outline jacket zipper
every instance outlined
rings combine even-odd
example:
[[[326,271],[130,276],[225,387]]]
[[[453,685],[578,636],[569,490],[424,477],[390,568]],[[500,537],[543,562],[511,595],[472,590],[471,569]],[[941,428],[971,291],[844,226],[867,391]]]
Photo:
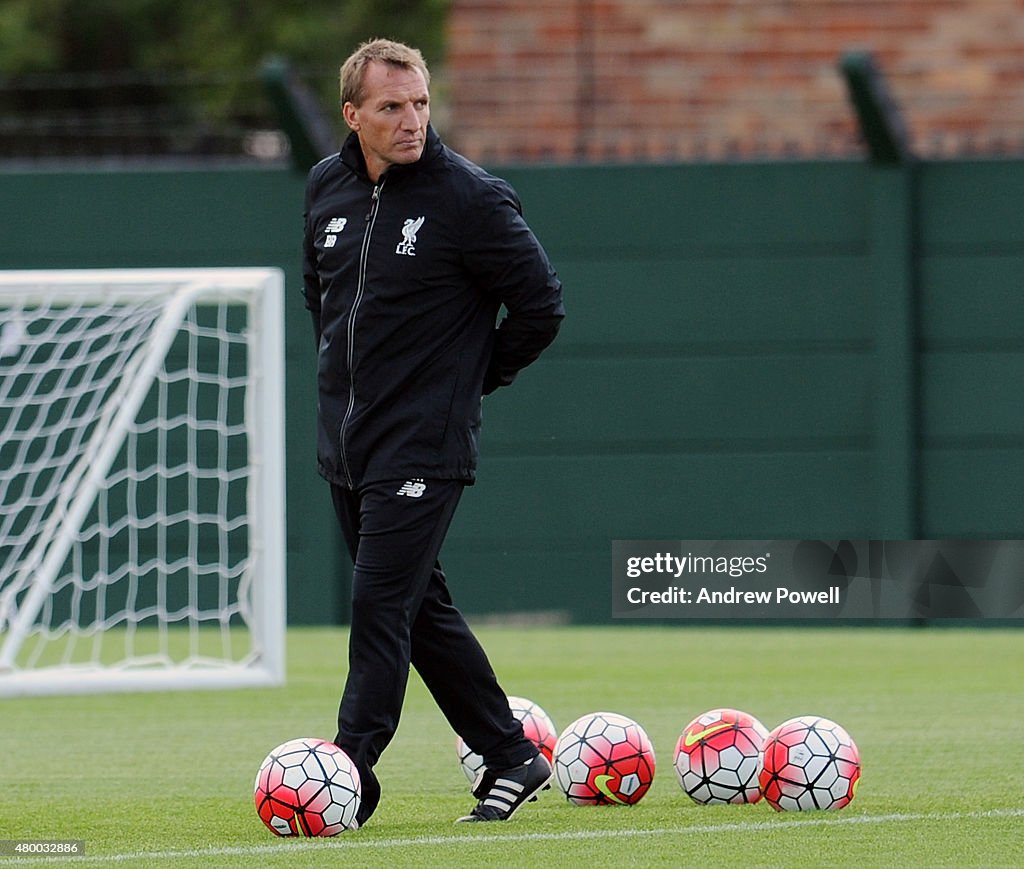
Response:
[[[350,392],[348,405],[342,423],[340,437],[340,453],[343,471],[349,488],[355,487],[346,451],[346,433],[354,409],[355,399],[355,353],[354,349],[355,337],[355,328],[358,310],[365,290],[369,245],[378,210],[380,196],[384,183],[382,178],[375,186],[371,196],[370,207],[365,219],[365,226],[360,255],[356,293],[353,302],[347,326],[347,361],[350,378]]]

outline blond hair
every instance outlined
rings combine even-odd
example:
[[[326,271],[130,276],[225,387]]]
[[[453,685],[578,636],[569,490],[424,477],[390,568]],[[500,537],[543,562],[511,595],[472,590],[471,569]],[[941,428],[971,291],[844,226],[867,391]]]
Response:
[[[340,93],[342,106],[350,102],[355,106],[360,106],[365,98],[365,93],[363,85],[366,69],[371,62],[376,61],[409,70],[418,69],[423,75],[425,82],[429,87],[430,75],[426,63],[420,51],[403,43],[386,39],[374,39],[361,44],[343,64],[340,71]]]

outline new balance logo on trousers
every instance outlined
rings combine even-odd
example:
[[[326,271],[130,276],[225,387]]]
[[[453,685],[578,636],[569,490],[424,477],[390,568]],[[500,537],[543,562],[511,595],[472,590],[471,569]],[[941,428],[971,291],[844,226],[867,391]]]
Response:
[[[420,498],[426,492],[426,483],[421,479],[413,479],[405,481],[396,493],[397,495],[415,498]]]

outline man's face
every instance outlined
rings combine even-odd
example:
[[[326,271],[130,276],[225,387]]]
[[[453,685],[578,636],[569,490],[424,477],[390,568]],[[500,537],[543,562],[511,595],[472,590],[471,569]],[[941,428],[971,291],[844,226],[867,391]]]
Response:
[[[424,148],[429,117],[429,93],[422,71],[415,69],[408,69],[372,60],[366,68],[363,82],[365,96],[359,107],[348,101],[343,107],[344,120],[358,136],[371,180],[376,181],[390,166],[417,162]]]

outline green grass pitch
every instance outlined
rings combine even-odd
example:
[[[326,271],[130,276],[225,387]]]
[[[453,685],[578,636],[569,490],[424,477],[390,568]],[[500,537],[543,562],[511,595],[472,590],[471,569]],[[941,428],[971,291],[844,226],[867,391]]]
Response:
[[[414,674],[400,731],[379,765],[385,799],[365,829],[326,840],[277,839],[257,819],[251,795],[256,769],[269,749],[288,738],[330,735],[344,670],[346,633],[339,629],[291,629],[288,685],[281,689],[0,699],[0,839],[81,839],[87,855],[63,861],[70,866],[235,867],[582,866],[1021,866],[1024,856],[1024,634],[1014,629],[736,628],[631,625],[608,627],[485,627],[478,631],[507,692],[533,699],[546,709],[559,729],[586,711],[617,711],[639,720],[653,740],[659,763],[653,789],[636,807],[573,807],[553,788],[506,824],[456,826],[452,820],[474,804],[455,755],[453,735]],[[716,706],[735,706],[756,715],[769,728],[796,714],[820,714],[842,723],[859,744],[864,771],[855,801],[839,812],[774,813],[768,805],[699,807],[683,794],[672,768],[672,753],[681,728],[694,716]],[[47,858],[0,858],[0,867],[48,865]]]

